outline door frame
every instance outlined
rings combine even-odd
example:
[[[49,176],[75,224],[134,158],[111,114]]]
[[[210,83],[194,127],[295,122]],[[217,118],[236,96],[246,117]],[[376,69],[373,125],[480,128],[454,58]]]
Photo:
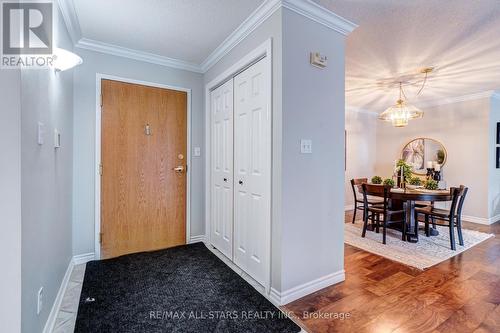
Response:
[[[205,177],[206,181],[205,194],[205,241],[207,245],[211,245],[211,190],[212,184],[211,161],[211,100],[210,95],[211,91],[221,85],[229,79],[264,57],[269,59],[267,68],[268,74],[268,103],[270,107],[271,119],[271,145],[270,186],[270,210],[269,241],[266,245],[266,249],[268,265],[266,271],[267,280],[264,286],[266,294],[270,294],[271,282],[271,271],[272,259],[271,250],[273,215],[273,164],[273,133],[274,129],[273,122],[273,106],[272,104],[273,98],[272,94],[273,90],[272,85],[273,79],[272,62],[273,64],[272,53],[272,39],[271,37],[257,47],[205,85],[205,149],[206,153],[205,168]]]
[[[100,232],[101,228],[101,177],[100,173],[101,155],[101,80],[111,80],[120,82],[170,90],[185,92],[187,93],[187,143],[186,162],[187,166],[186,179],[186,245],[190,240],[190,224],[191,216],[190,212],[191,202],[190,190],[191,180],[191,89],[177,86],[166,85],[160,83],[144,81],[100,73],[96,73],[96,96],[95,149],[95,206],[94,211],[95,215],[94,220],[94,229],[95,233],[94,245],[95,259],[99,260],[101,256]]]

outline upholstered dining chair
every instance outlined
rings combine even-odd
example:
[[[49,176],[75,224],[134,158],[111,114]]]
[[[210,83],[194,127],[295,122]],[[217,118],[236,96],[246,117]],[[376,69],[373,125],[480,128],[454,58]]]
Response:
[[[454,230],[456,226],[460,245],[464,246],[462,231],[462,210],[468,190],[468,188],[462,185],[458,188],[451,188],[450,191],[452,199],[450,210],[436,208],[432,206],[424,208],[416,208],[416,213],[425,215],[425,232],[427,237],[430,237],[429,220],[430,218],[433,225],[447,226],[449,227],[450,241],[450,246],[452,250],[456,250]],[[436,220],[438,220],[442,223],[437,223]]]
[[[372,219],[372,223],[375,222],[376,232],[379,233],[380,222],[382,222],[383,232],[383,244],[386,244],[386,230],[388,225],[394,223],[402,223],[402,241],[406,240],[406,215],[404,210],[392,210],[390,206],[390,193],[392,186],[388,185],[374,185],[364,183],[366,184],[362,184],[363,196],[365,210],[364,217],[364,222],[362,234],[362,237],[365,237],[369,219]],[[369,206],[368,199],[369,196],[383,196],[383,204]],[[401,220],[393,217],[398,215],[401,215]],[[382,215],[382,221],[379,220]]]
[[[354,207],[353,218],[352,223],[355,224],[357,210],[361,210],[364,214],[365,207],[364,209],[364,202],[363,198],[358,198],[358,195],[361,189],[361,185],[365,183],[369,183],[367,178],[359,178],[357,179],[351,179],[351,185],[353,193],[354,199]],[[368,205],[382,204],[384,202],[381,200],[372,198],[368,198]],[[363,219],[364,221],[364,217],[363,215]]]

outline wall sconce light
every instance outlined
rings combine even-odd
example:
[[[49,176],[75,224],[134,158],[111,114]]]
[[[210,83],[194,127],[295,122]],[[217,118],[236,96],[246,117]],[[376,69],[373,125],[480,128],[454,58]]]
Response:
[[[83,59],[75,53],[59,48],[55,48],[54,53],[54,59],[53,66],[56,71],[64,71],[70,69],[83,63]]]

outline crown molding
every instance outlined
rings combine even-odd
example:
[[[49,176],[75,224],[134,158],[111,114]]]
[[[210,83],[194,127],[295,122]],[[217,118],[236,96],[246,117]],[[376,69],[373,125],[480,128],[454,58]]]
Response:
[[[281,8],[286,8],[327,27],[345,36],[354,30],[357,25],[339,16],[327,9],[317,4],[310,0],[266,0],[256,9],[212,52],[200,65],[172,58],[133,49],[123,47],[91,39],[83,38],[73,0],[57,0],[63,16],[64,21],[75,46],[79,48],[155,64],[199,73],[205,73],[258,27],[277,10]]]
[[[429,107],[433,107],[437,106],[457,103],[475,100],[486,98],[494,98],[498,93],[492,90],[482,92],[453,97],[437,99],[433,100],[418,102],[414,102],[414,106],[415,105],[420,108]]]
[[[348,112],[353,113],[357,113],[366,114],[372,116],[378,116],[378,113],[374,111],[371,111],[366,109],[350,106],[346,105],[345,107],[345,111]]]
[[[457,103],[482,99],[491,98],[500,99],[500,91],[488,90],[482,92],[464,95],[454,97],[444,98],[411,103],[420,108],[427,108],[439,106],[444,105]],[[369,114],[375,115],[379,116],[377,112],[366,109],[346,105],[346,112],[353,112]]]
[[[82,38],[81,28],[80,27],[78,17],[75,9],[73,0],[57,0],[58,4],[62,14],[62,16],[67,28],[71,39],[74,45]]]
[[[84,38],[82,38],[77,42],[76,47],[88,50],[112,55],[136,60],[169,67],[193,72],[202,73],[200,66],[196,64],[183,61],[150,53],[127,48],[122,47],[102,42]]]
[[[282,6],[282,0],[266,0],[256,9],[222,42],[201,64],[201,69],[205,72],[209,70],[213,66],[258,27],[277,10]]]
[[[331,29],[345,36],[346,36],[359,26],[356,24],[340,16],[320,5],[310,0],[282,0],[282,6],[306,17]]]
[[[201,65],[203,72],[207,71],[259,26],[277,10],[283,7],[293,11],[301,15],[325,26],[345,36],[355,29],[357,25],[339,16],[327,9],[309,0],[266,0],[237,28],[206,58]]]

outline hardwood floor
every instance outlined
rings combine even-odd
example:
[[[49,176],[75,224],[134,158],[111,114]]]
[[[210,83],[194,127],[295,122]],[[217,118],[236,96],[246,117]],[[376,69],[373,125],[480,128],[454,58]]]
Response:
[[[500,222],[490,226],[464,223],[464,228],[492,233],[496,236],[448,260],[425,271],[421,271],[345,244],[345,262],[346,280],[342,283],[319,291],[285,306],[285,310],[293,312],[302,326],[310,333],[323,332],[438,332],[446,333],[471,332],[481,333],[490,332],[500,332],[500,237]],[[352,212],[346,212],[346,223],[352,222]]]

